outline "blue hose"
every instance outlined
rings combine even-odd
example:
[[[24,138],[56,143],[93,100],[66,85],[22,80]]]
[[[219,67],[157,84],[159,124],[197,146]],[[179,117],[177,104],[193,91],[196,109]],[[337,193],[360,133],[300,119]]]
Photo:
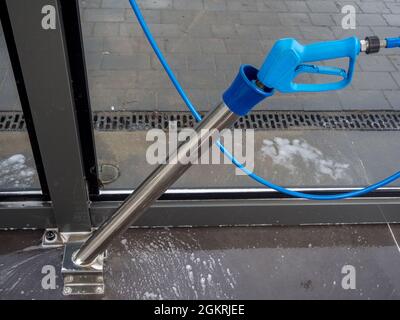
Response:
[[[270,182],[250,171],[242,164],[218,141],[217,145],[220,149],[231,161],[234,165],[240,169],[250,177],[261,184],[282,193],[293,197],[309,199],[310,200],[336,200],[350,198],[364,195],[384,186],[400,178],[400,171],[392,175],[381,181],[362,189],[350,192],[330,195],[318,195],[299,192],[288,189]],[[144,33],[159,60],[174,86],[194,117],[198,122],[203,119],[184,91],[171,68],[161,52],[147,25],[138,5],[135,0],[129,0],[133,10]]]

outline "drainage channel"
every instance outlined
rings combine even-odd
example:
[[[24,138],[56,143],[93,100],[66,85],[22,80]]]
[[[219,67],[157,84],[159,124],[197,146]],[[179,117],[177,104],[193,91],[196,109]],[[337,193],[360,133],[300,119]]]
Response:
[[[283,130],[356,130],[379,131],[400,131],[400,111],[348,111],[332,112],[310,111],[255,111],[250,114],[240,118],[233,127],[243,129],[268,130],[278,129]],[[167,130],[170,122],[175,121],[178,128],[192,127],[196,124],[193,116],[188,112],[158,111],[120,111],[116,112],[100,111],[93,113],[93,121],[94,129],[100,131],[135,131],[148,130],[154,128]],[[0,112],[0,131],[26,131],[26,125],[22,112]]]

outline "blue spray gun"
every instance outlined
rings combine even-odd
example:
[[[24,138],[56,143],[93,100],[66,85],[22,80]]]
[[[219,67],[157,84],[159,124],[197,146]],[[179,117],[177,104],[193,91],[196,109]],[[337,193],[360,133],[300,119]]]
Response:
[[[358,55],[362,52],[369,54],[379,52],[380,48],[389,48],[400,47],[400,38],[388,38],[381,40],[374,35],[363,40],[353,37],[342,40],[315,43],[308,45],[303,45],[294,39],[290,38],[281,39],[276,42],[259,70],[251,66],[242,66],[238,75],[231,86],[223,95],[223,100],[233,112],[243,115],[250,111],[259,101],[273,94],[274,90],[284,93],[309,92],[319,92],[342,89],[351,83]],[[308,84],[296,83],[295,79],[300,75],[305,73],[312,74],[319,74],[338,77],[339,81],[335,82],[316,84]],[[349,58],[348,70],[336,67],[317,65],[312,63],[340,58]]]
[[[277,90],[284,93],[301,92],[317,92],[341,89],[348,85],[352,80],[356,59],[360,52],[372,53],[377,52],[383,47],[387,48],[400,47],[400,38],[389,38],[381,41],[376,37],[369,37],[361,41],[354,37],[343,40],[317,43],[305,46],[293,39],[284,39],[277,41],[259,70],[249,65],[241,66],[238,75],[223,95],[223,100],[218,106],[208,113],[203,120],[183,90],[157,45],[147,26],[135,0],[130,0],[131,5],[146,36],[173,84],[197,120],[202,120],[196,128],[197,135],[192,139],[182,143],[172,155],[168,157],[166,163],[155,169],[123,203],[117,210],[110,219],[103,223],[73,255],[73,262],[79,266],[95,266],[97,261],[114,237],[122,233],[144,213],[190,166],[191,161],[187,162],[188,154],[198,155],[204,146],[210,146],[210,141],[215,140],[221,130],[231,127],[240,116],[249,112],[257,103],[270,96]],[[293,191],[276,185],[259,177],[247,169],[232,156],[218,141],[219,147],[232,162],[255,180],[269,187],[286,194],[297,197],[320,200],[340,199],[362,195],[400,178],[400,172],[393,175],[382,181],[363,189],[343,194],[333,195],[314,195]],[[340,77],[340,81],[332,83],[316,84],[298,84],[293,81],[301,73],[321,74]],[[309,63],[320,61],[329,60],[338,58],[349,58],[349,65],[348,70],[335,67],[318,66]]]

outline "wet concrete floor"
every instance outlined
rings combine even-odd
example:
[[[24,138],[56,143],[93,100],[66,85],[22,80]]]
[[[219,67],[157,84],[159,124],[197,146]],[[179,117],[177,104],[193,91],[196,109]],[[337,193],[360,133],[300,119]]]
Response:
[[[106,292],[102,299],[400,299],[400,249],[396,240],[400,238],[400,225],[381,225],[285,227],[187,228],[165,229],[131,229],[113,243],[108,253],[105,269]],[[71,299],[62,295],[62,279],[60,274],[62,254],[62,248],[44,249],[40,247],[41,231],[1,231],[0,239],[0,299]],[[55,289],[42,289],[43,266],[53,266],[57,276]]]

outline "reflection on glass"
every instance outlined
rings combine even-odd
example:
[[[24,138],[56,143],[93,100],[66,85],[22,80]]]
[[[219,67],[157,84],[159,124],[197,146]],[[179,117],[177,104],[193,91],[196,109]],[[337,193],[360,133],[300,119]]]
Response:
[[[7,121],[11,121],[21,119],[22,111],[14,77],[10,61],[2,28],[0,23],[0,120],[2,125],[0,125],[0,192],[35,190],[40,189],[37,173],[28,136],[26,130],[12,130],[6,125]]]
[[[399,35],[395,25],[383,27],[388,9],[375,13],[375,25],[363,23],[355,29],[344,29],[342,23],[343,16],[341,4],[303,1],[243,0],[138,0],[149,27],[181,83],[198,109],[208,111],[220,101],[222,93],[231,82],[241,64],[259,66],[276,40],[285,37],[293,37],[305,44],[318,41],[333,40],[355,35],[361,38],[375,34],[382,37]],[[175,112],[188,111],[165,74],[143,35],[127,0],[81,0],[80,4],[91,101],[94,112],[109,112],[108,115],[131,116],[143,111]],[[318,187],[361,186],[396,171],[395,160],[387,164],[384,171],[373,169],[377,154],[361,147],[373,138],[397,141],[396,133],[387,134],[376,132],[313,130],[258,130],[255,134],[255,172],[279,184],[301,187]],[[388,110],[399,109],[399,59],[388,51],[376,56],[360,57],[352,86],[338,92],[308,94],[274,95],[256,109],[267,111],[321,111]],[[145,156],[150,142],[146,141],[146,131],[117,129],[109,132],[96,131],[99,164],[106,189],[134,188],[152,168]],[[179,188],[259,187],[246,177],[235,175],[235,169],[228,165],[203,165],[194,167],[174,186]],[[308,75],[299,77],[298,82],[307,83],[324,80]],[[366,4],[355,5],[356,13],[370,10]],[[328,61],[331,66],[345,67],[344,60]]]

